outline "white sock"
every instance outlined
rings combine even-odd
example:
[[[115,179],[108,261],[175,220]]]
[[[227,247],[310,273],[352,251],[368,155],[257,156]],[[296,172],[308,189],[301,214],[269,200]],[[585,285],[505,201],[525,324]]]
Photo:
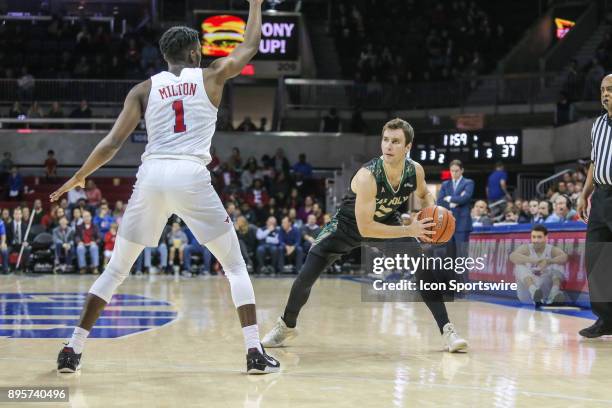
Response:
[[[79,327],[75,327],[73,334],[67,346],[72,348],[76,354],[81,354],[83,350],[85,341],[89,334],[89,331]]]
[[[252,348],[257,348],[261,352],[262,352],[257,324],[253,324],[255,325],[247,326],[242,328],[245,342],[246,351],[248,354],[248,350]]]

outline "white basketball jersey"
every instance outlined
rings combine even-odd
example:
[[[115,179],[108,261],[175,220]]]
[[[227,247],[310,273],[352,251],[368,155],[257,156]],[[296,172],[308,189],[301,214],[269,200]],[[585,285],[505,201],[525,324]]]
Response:
[[[550,244],[546,244],[544,249],[542,253],[538,255],[534,248],[533,244],[529,243],[528,246],[530,252],[530,256],[539,260],[546,259],[552,259],[552,245]],[[529,267],[534,267],[537,265],[532,264],[529,264]]]
[[[183,68],[179,77],[165,70],[151,77],[151,89],[145,114],[145,119],[148,141],[142,159],[154,156],[197,158],[207,164],[211,161],[210,150],[211,143],[215,130],[218,109],[213,105],[205,91],[203,80],[202,68]]]

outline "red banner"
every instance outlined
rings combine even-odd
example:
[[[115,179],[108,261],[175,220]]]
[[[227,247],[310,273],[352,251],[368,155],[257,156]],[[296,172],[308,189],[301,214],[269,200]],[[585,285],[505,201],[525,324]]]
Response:
[[[509,259],[509,255],[519,246],[530,242],[530,232],[504,233],[475,233],[470,235],[469,254],[474,259],[482,257],[486,266],[483,270],[470,270],[470,281],[479,280],[493,282],[498,282],[502,280],[506,282],[515,282],[514,265]],[[564,266],[564,281],[562,288],[569,291],[588,292],[587,279],[585,264],[585,231],[558,231],[548,233],[548,243],[564,251],[568,256],[568,261]]]

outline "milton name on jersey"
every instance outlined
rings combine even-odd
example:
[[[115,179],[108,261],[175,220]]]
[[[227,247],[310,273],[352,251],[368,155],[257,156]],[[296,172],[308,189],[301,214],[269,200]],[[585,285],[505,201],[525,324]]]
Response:
[[[169,85],[159,89],[158,90],[162,99],[165,99],[169,97],[184,96],[191,96],[196,94],[197,84],[191,83],[180,83],[182,84]]]

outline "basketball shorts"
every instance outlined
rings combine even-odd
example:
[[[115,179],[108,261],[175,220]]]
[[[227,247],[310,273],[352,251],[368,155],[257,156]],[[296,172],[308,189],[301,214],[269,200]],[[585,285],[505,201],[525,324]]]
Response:
[[[192,232],[199,243],[203,245],[231,230],[233,225],[221,201],[211,183],[211,176],[204,163],[194,159],[146,158],[137,172],[137,180],[118,231],[118,235],[129,241],[149,247],[156,247],[168,218],[174,214],[181,218]]]

